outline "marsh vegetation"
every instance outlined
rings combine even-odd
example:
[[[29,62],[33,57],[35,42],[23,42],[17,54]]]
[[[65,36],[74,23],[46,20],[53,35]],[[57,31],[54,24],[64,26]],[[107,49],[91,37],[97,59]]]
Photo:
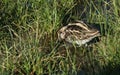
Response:
[[[13,0],[1,0],[0,3],[0,75],[78,75],[83,73],[83,75],[119,75],[120,73],[120,0],[66,0]],[[100,41],[95,43],[96,44],[91,44],[92,48],[81,47],[79,48],[75,48],[59,47],[57,51],[55,53],[51,54],[50,54],[54,49],[56,42],[57,38],[57,34],[56,33],[60,27],[65,25],[68,23],[73,21],[74,20],[81,20],[91,25],[99,26],[100,28],[101,34]]]

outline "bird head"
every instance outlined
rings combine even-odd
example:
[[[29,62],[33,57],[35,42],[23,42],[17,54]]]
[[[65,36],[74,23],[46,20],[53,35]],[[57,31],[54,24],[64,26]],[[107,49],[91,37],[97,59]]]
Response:
[[[65,39],[66,32],[65,31],[66,27],[67,26],[63,27],[57,32],[58,36],[58,40],[61,41]]]

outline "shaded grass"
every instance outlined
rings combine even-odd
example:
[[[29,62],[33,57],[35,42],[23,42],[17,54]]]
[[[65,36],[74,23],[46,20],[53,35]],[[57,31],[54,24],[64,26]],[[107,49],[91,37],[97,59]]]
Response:
[[[97,74],[95,75],[103,74],[105,75],[110,74],[111,70],[117,69],[118,70],[119,68],[115,67],[120,65],[119,61],[120,53],[119,48],[120,50],[120,21],[119,8],[120,2],[116,0],[104,1],[106,0],[96,1],[96,2],[91,0],[91,1],[87,0],[83,1],[83,6],[80,1],[67,0],[69,1],[61,0],[62,1],[51,0],[35,0],[37,1],[29,0],[21,0],[13,1],[9,0],[5,0],[0,2],[1,3],[0,12],[0,59],[1,57],[0,64],[0,74],[3,75],[14,74],[12,75],[20,74],[29,75],[33,75],[38,74],[36,75],[45,74],[53,74],[70,75],[68,74],[74,75],[79,74],[79,72],[83,71],[83,73],[90,75]],[[101,28],[102,35],[104,34],[106,36],[102,36],[100,41],[90,47],[86,48],[87,47],[75,48],[59,47],[57,52],[54,55],[50,56],[49,55],[52,51],[54,49],[57,38],[56,32],[61,26],[63,22],[63,25],[65,21],[68,22],[72,21],[74,19],[78,19],[87,21],[88,23],[92,23],[99,24]],[[76,4],[78,8],[82,5],[83,8],[79,9],[80,13],[76,7]],[[113,70],[113,75],[119,73],[119,71],[115,72]],[[66,15],[70,15],[67,17],[66,19]]]

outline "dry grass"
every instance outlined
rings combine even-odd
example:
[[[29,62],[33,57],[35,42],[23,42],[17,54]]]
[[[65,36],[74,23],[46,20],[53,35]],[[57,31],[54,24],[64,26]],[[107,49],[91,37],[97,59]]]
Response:
[[[35,0],[37,1],[31,0],[20,0],[14,1],[8,0],[4,0],[0,2],[0,56],[0,74],[3,75],[41,75],[48,74],[57,75],[55,74],[62,75],[70,75],[68,74],[75,75],[83,73],[84,73],[88,75],[111,75],[119,75],[120,57],[120,23],[120,13],[119,15],[120,9],[120,4],[119,0],[112,0],[104,1],[106,0],[99,1],[87,0],[83,1],[75,0],[77,1],[69,0],[68,1],[62,0],[59,1],[55,0]],[[78,48],[75,47],[71,48],[67,48],[66,46],[62,47],[62,46],[58,48],[56,52],[52,54],[50,54],[54,49],[56,45],[57,36],[56,33],[59,28],[63,25],[77,19],[79,19],[91,24],[95,24],[100,26],[102,37],[101,35],[100,41],[96,43],[91,45],[91,47],[83,47],[85,46]]]

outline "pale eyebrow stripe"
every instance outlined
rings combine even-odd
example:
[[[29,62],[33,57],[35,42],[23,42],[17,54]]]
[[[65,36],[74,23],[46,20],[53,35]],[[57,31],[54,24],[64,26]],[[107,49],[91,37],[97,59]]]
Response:
[[[69,25],[76,25],[81,27],[87,30],[87,31],[91,31],[85,27],[85,26],[80,23],[70,23],[67,25],[71,26]]]

